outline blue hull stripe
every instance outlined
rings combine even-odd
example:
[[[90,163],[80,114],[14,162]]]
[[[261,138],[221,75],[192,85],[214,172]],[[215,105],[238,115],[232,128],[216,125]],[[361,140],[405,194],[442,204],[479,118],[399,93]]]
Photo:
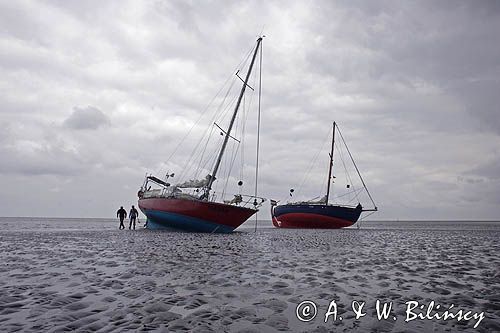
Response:
[[[355,208],[339,206],[329,205],[280,205],[275,207],[273,211],[275,217],[279,217],[283,215],[291,213],[314,214],[323,215],[323,216],[347,220],[347,221],[356,222],[359,218],[362,211],[361,205]]]
[[[217,224],[200,219],[183,215],[167,212],[155,210],[148,210],[145,212],[148,219],[147,228],[156,230],[173,228],[191,232],[228,233],[232,232],[234,228],[224,225]]]

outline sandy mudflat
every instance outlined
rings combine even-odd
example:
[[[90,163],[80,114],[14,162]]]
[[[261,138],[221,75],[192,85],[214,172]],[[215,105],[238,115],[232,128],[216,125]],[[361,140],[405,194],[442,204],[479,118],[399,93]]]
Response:
[[[125,331],[266,332],[288,331],[305,332],[349,331],[400,332],[452,332],[456,331],[487,332],[500,331],[500,224],[486,230],[454,230],[450,228],[427,230],[421,227],[404,229],[374,229],[319,231],[260,229],[255,234],[251,228],[229,235],[114,230],[115,224],[96,224],[95,228],[51,228],[48,222],[48,227],[22,228],[16,230],[12,226],[0,232],[0,332],[27,331],[46,332],[75,331],[121,332]],[[484,313],[485,318],[475,330],[473,321],[415,320],[405,324],[405,302],[410,300],[426,304],[433,300],[445,308],[450,306]],[[309,322],[300,322],[295,315],[296,305],[305,300],[315,301],[319,315]],[[377,320],[373,305],[377,299],[394,303],[390,320]],[[331,300],[335,300],[342,320],[322,322]],[[366,316],[355,321],[351,306],[352,300],[365,301]]]

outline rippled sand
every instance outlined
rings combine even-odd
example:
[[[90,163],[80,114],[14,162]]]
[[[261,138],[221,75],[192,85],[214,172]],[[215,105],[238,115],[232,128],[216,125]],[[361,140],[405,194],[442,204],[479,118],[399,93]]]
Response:
[[[255,233],[250,229],[227,235],[118,230],[53,230],[46,228],[42,230],[0,230],[0,332],[24,331],[86,331],[115,332],[129,331],[262,332],[293,331],[301,332],[354,331],[398,332],[445,331],[491,332],[500,330],[500,229],[459,231],[414,229],[410,230],[358,229],[325,231],[261,229]],[[473,321],[415,320],[409,323],[404,322],[405,303],[410,299],[426,304],[433,300],[446,308],[453,303],[455,307],[484,313],[485,318],[475,330]],[[301,322],[296,317],[295,308],[304,299],[317,303],[318,316],[309,322]],[[374,309],[376,299],[393,303],[395,319],[377,321]],[[366,301],[367,316],[355,321],[350,305],[353,300]],[[342,320],[322,322],[331,300],[336,300]]]

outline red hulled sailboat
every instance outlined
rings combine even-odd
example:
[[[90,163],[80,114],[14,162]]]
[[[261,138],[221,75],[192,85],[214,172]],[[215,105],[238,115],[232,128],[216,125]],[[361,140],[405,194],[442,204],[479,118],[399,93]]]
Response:
[[[245,95],[247,87],[254,91],[249,85],[249,81],[259,50],[261,50],[262,37],[258,37],[251,54],[251,59],[244,81],[236,71],[236,76],[243,82],[226,131],[215,122],[210,126],[216,126],[223,138],[218,154],[213,154],[214,158],[212,171],[202,180],[189,180],[172,186],[167,180],[175,175],[167,173],[164,180],[152,175],[147,175],[138,193],[139,198],[138,204],[143,213],[147,216],[147,228],[154,229],[173,229],[196,232],[225,233],[231,232],[257,212],[264,199],[257,196],[257,170],[255,177],[255,195],[236,194],[232,200],[223,200],[225,193],[217,195],[213,190],[213,186],[224,156],[230,138],[240,142],[231,135],[237,115]],[[260,123],[260,84],[261,80],[259,75],[259,125]],[[260,65],[262,62],[262,51],[260,52]],[[203,150],[203,156],[212,155],[207,153]],[[258,138],[257,140],[257,162],[258,160]],[[242,183],[241,179],[237,184],[241,187]],[[156,188],[151,190],[151,184]],[[258,161],[255,167],[258,168]]]
[[[345,142],[336,123],[334,121],[333,126],[332,142],[329,163],[329,169],[326,195],[318,201],[312,201],[298,202],[279,205],[273,199],[271,202],[271,212],[273,225],[278,228],[311,228],[334,229],[349,227],[357,222],[362,212],[374,212],[378,210],[373,200]],[[360,202],[355,205],[330,204],[329,201],[332,178],[333,161],[335,142],[335,134],[337,128],[344,144],[365,190],[373,204],[373,209],[364,209]],[[292,188],[290,195],[295,191]],[[347,189],[351,186],[347,184]]]

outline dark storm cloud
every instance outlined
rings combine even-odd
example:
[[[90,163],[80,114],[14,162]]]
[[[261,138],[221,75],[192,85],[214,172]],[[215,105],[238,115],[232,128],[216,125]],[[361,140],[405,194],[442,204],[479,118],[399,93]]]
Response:
[[[91,106],[85,107],[74,107],[72,113],[63,123],[64,126],[72,129],[83,130],[90,130],[97,129],[101,127],[105,127],[111,124],[110,120],[102,111],[95,107]]]
[[[500,87],[500,34],[500,13],[496,2],[441,2],[437,4],[433,2],[408,3],[403,6],[394,2],[369,4],[362,2],[347,2],[345,7],[325,3],[320,14],[324,20],[316,20],[322,29],[314,28],[319,34],[320,44],[306,55],[310,68],[319,73],[329,73],[341,82],[354,84],[358,94],[363,94],[383,101],[388,98],[406,103],[410,108],[415,109],[419,104],[412,100],[401,99],[401,88],[414,94],[421,90],[432,90],[455,99],[465,112],[482,123],[484,128],[498,132],[500,128],[500,119],[496,93]],[[430,116],[429,112],[411,111],[412,116],[420,112],[420,117]],[[337,17],[332,23],[325,24],[326,17]],[[440,125],[448,127],[444,118]],[[456,120],[449,117],[450,122]]]

